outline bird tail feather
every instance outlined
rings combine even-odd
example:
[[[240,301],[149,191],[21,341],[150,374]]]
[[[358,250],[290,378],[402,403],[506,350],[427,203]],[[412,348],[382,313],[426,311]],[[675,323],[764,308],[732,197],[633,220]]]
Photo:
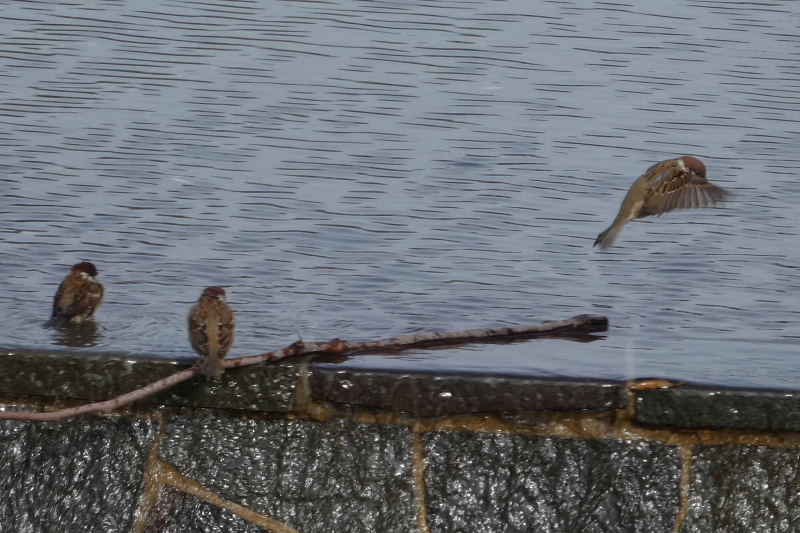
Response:
[[[225,369],[221,358],[216,357],[206,356],[198,363],[198,371],[205,376],[212,379],[220,379],[225,371]]]

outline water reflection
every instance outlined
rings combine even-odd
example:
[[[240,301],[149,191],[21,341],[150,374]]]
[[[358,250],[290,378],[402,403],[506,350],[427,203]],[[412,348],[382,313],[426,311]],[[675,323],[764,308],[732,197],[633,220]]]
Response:
[[[95,321],[91,320],[75,324],[68,324],[49,321],[43,326],[50,331],[50,337],[53,345],[77,348],[84,348],[98,346],[101,342],[103,334],[102,327],[98,325]]]
[[[534,323],[587,312],[608,315],[613,326],[604,340],[586,344],[549,340],[503,347],[428,351],[416,368],[501,368],[532,375],[555,371],[598,378],[625,378],[627,352],[636,360],[637,374],[726,384],[798,387],[793,374],[800,329],[800,308],[793,297],[800,282],[797,158],[800,72],[793,59],[800,51],[791,4],[689,2],[636,4],[537,2],[368,4],[350,2],[279,2],[268,13],[258,4],[208,4],[125,0],[106,4],[10,3],[0,18],[4,97],[0,103],[0,239],[4,252],[0,297],[12,312],[2,327],[4,344],[49,347],[60,338],[39,327],[65,269],[85,257],[98,265],[108,295],[97,316],[106,330],[85,345],[99,349],[178,357],[192,356],[185,334],[186,314],[200,287],[224,285],[239,322],[233,356],[284,346],[297,339],[376,339],[408,333]],[[605,254],[590,248],[634,179],[652,163],[685,154],[695,154],[707,164],[709,180],[736,193],[733,199],[718,209],[686,212],[628,223],[623,242]],[[382,364],[391,359],[361,355],[363,364]]]

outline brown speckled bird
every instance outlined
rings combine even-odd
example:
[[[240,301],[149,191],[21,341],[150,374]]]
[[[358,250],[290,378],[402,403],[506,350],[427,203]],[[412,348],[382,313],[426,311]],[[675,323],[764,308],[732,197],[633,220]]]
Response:
[[[76,324],[86,321],[92,317],[96,309],[101,303],[104,292],[103,286],[95,278],[99,272],[91,262],[82,262],[73,266],[60,285],[54,298],[50,324]]]
[[[188,316],[189,336],[190,342],[195,351],[201,356],[198,366],[199,372],[212,379],[219,379],[225,371],[222,361],[229,351],[233,343],[235,322],[233,313],[225,301],[226,292],[222,287],[209,287],[204,289],[198,301],[192,308]]]
[[[684,156],[679,158],[663,161],[652,166],[632,184],[623,201],[618,214],[610,227],[601,233],[594,242],[594,246],[598,246],[602,249],[610,247],[625,224],[633,219],[662,214],[675,209],[692,208],[711,206],[724,199],[729,194],[726,190],[712,184],[706,178],[706,167],[700,160],[691,156]]]

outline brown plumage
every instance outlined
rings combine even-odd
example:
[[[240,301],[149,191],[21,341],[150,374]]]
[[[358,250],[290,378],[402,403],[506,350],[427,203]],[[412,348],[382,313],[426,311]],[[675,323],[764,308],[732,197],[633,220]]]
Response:
[[[58,288],[54,299],[51,317],[51,323],[71,323],[76,324],[91,319],[96,309],[101,303],[104,292],[103,285],[94,279],[98,273],[96,267],[90,262],[82,262],[73,266]]]
[[[696,208],[714,205],[730,194],[726,190],[712,184],[706,178],[706,167],[700,160],[691,156],[684,156],[679,158],[663,161],[652,166],[632,184],[624,199],[617,215],[611,226],[599,235],[593,244],[604,249],[611,246],[624,225],[631,220],[648,216],[659,215],[675,209]]]
[[[199,372],[212,379],[219,379],[225,371],[222,361],[229,351],[233,343],[235,322],[233,313],[225,301],[225,290],[220,287],[209,287],[204,289],[198,301],[192,308],[188,316],[189,339],[193,348],[201,357],[198,364]]]

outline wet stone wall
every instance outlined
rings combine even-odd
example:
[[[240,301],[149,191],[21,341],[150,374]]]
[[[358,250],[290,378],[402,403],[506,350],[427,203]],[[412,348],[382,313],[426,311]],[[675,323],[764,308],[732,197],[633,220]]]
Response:
[[[625,383],[468,376],[418,375],[347,371],[305,359],[229,372],[219,384],[197,379],[117,414],[86,416],[55,423],[0,421],[0,522],[2,531],[161,532],[567,532],[800,532],[800,434],[795,433],[798,395],[789,392],[716,390],[688,386],[630,392]],[[0,393],[5,409],[48,409],[114,395],[175,371],[176,365],[161,361],[117,357],[79,358],[64,353],[2,351],[3,364],[18,371],[0,378]],[[97,380],[100,370],[115,379]]]

